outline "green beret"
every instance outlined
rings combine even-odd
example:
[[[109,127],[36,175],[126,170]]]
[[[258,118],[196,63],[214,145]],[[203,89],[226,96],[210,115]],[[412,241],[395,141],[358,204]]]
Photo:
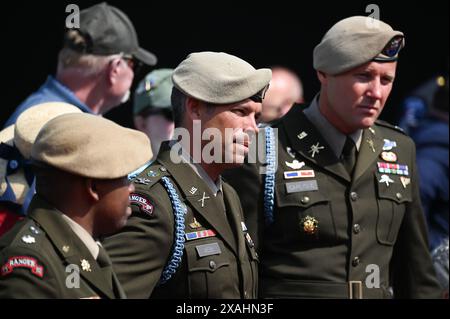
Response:
[[[137,115],[149,109],[159,108],[163,109],[167,108],[171,108],[171,94],[173,86],[171,77],[173,73],[173,69],[158,69],[147,74],[143,80],[138,85],[134,93],[133,114]]]
[[[396,61],[400,50],[404,45],[404,36],[402,32],[393,30],[391,26],[379,20],[363,16],[354,16],[342,20],[336,23],[325,35],[321,41],[315,48],[313,53],[314,67],[317,70],[332,75],[340,74],[373,60],[378,61]]]
[[[251,98],[261,103],[265,91],[271,79],[271,69],[256,69],[251,65],[245,61],[235,56],[224,53],[212,52],[191,53],[175,70],[172,77],[174,86],[186,95],[211,104],[231,104]]]

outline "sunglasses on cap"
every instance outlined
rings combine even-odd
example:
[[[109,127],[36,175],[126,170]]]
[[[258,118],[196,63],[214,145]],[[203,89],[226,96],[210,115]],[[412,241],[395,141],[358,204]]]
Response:
[[[400,50],[403,48],[404,36],[400,35],[397,35],[392,38],[383,49],[378,56],[374,58],[374,61],[393,61],[397,60],[397,56]]]

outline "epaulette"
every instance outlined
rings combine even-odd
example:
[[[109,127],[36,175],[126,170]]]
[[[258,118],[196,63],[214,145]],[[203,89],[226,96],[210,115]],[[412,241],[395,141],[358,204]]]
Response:
[[[385,121],[380,120],[376,120],[376,122],[374,122],[378,125],[392,129],[393,129],[405,135],[407,135],[404,130],[400,127],[399,126],[393,125]]]
[[[170,176],[170,174],[165,167],[159,164],[155,164],[157,165],[152,165],[148,167],[132,179],[131,180],[134,184],[140,188],[150,189],[154,185],[160,181],[162,177],[166,176]]]

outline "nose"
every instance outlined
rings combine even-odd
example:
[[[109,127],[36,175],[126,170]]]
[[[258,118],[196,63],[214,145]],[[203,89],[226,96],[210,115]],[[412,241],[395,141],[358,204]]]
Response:
[[[252,114],[249,114],[245,127],[244,131],[247,132],[252,131],[250,132],[258,133],[259,131],[258,126],[256,122],[255,116],[252,112]]]
[[[370,82],[370,86],[367,93],[369,94],[367,95],[374,99],[381,99],[382,97],[382,87],[381,82],[379,78],[377,78]]]

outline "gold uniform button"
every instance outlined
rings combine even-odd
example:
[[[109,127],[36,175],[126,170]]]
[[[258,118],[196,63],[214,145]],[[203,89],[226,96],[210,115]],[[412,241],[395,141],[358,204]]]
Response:
[[[209,267],[213,270],[216,268],[216,264],[212,259],[209,263]]]
[[[351,200],[354,201],[358,200],[359,197],[357,193],[355,192],[351,192],[350,195]]]
[[[396,196],[398,200],[401,200],[402,198],[402,194],[400,193],[396,193]]]
[[[353,267],[357,267],[360,263],[360,261],[359,257],[354,257],[354,259],[352,261],[352,265]]]
[[[310,198],[308,196],[304,196],[303,198],[302,196],[301,202],[304,204],[306,204],[310,202]]]

